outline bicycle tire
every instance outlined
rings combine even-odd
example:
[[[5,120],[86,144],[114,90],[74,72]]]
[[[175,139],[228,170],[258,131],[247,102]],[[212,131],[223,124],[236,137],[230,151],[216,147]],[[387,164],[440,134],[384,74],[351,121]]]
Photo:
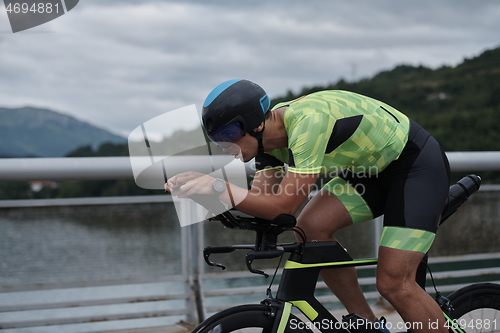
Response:
[[[242,305],[219,312],[207,319],[192,331],[192,333],[225,333],[237,331],[240,332],[247,332],[247,328],[252,332],[261,332],[270,333],[273,327],[275,318],[269,317],[270,307],[266,305]],[[291,314],[285,329],[285,333],[313,333],[304,327],[304,329],[300,329],[297,327],[291,328],[291,319],[296,320],[297,323],[302,321],[292,314]]]
[[[478,283],[463,288],[447,296],[453,305],[453,309],[450,313],[450,317],[466,331],[483,332],[500,332],[500,285],[492,283]],[[489,325],[486,325],[486,320],[489,320]]]

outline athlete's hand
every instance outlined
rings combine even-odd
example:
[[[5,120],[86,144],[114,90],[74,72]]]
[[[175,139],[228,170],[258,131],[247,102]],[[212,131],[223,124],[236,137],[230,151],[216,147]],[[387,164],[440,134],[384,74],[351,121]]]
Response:
[[[165,185],[165,190],[170,191],[172,195],[176,196],[180,198],[185,198],[193,194],[213,194],[213,189],[212,185],[216,178],[200,173],[196,172],[187,172],[176,175],[170,178]],[[176,190],[174,187],[179,184],[185,184]]]

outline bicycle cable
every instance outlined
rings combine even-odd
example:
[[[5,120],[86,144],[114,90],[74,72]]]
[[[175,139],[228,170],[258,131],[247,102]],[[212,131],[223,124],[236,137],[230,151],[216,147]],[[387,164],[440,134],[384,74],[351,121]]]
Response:
[[[433,277],[432,272],[428,264],[424,261],[421,262],[425,264],[425,265],[430,275],[434,290],[435,290],[436,296],[433,298],[444,312],[450,314],[454,309],[452,304],[450,300],[446,297],[442,296],[440,292],[438,291]]]
[[[305,242],[306,244],[307,240],[306,235],[304,231],[301,227],[295,226],[292,230],[300,236],[304,244]]]
[[[267,287],[266,295],[270,298],[272,299],[272,292],[271,288],[273,284],[275,278],[277,274],[279,267],[280,267],[283,256],[284,255],[281,255],[277,266],[274,273],[271,281],[268,288]]]
[[[272,292],[271,288],[273,284],[281,263],[283,257],[283,253],[279,258],[280,258],[272,278],[268,288],[267,289],[266,294],[269,298],[273,298],[272,296]],[[303,229],[297,226],[294,227],[286,230],[291,230],[298,234],[304,243],[306,243],[306,235]]]
[[[439,291],[438,291],[433,277],[432,272],[428,264],[423,260],[420,262],[423,263],[426,267],[430,275],[432,284],[433,284],[433,287],[436,293],[436,296],[439,297],[441,295]]]

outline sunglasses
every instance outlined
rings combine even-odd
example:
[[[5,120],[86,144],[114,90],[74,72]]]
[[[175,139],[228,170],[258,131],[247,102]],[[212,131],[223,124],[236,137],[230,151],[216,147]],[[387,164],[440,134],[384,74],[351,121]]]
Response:
[[[237,122],[232,124],[227,125],[223,125],[215,132],[211,135],[207,135],[213,143],[222,148],[227,148],[231,146],[235,142],[241,139],[245,134],[241,123]]]

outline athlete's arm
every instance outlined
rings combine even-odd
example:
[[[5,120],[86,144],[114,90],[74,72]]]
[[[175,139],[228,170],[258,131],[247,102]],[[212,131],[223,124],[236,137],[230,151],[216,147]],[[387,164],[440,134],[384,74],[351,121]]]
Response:
[[[278,167],[257,171],[254,177],[251,188],[253,192],[268,193],[277,193],[280,184],[283,178],[285,173],[284,171],[284,167]]]
[[[226,190],[218,198],[245,213],[258,217],[271,220],[281,214],[294,214],[306,199],[313,188],[318,177],[318,174],[304,174],[288,172],[279,184],[263,181],[262,176],[258,176],[257,183],[251,190],[239,187],[233,184],[226,182]],[[215,179],[213,177],[195,172],[187,172],[172,177],[165,186],[165,189],[180,198],[186,198],[195,193],[204,194],[213,194],[212,185]],[[264,192],[260,189],[274,187],[271,192]],[[183,184],[179,190],[174,190],[175,184]]]
[[[294,214],[300,207],[307,198],[310,192],[314,187],[319,174],[303,174],[288,172],[281,182],[272,193],[263,193],[253,189],[249,191],[228,183],[227,189],[219,198],[227,203],[231,203],[231,197],[236,204],[235,208],[245,213],[265,219],[273,219],[281,214]]]

